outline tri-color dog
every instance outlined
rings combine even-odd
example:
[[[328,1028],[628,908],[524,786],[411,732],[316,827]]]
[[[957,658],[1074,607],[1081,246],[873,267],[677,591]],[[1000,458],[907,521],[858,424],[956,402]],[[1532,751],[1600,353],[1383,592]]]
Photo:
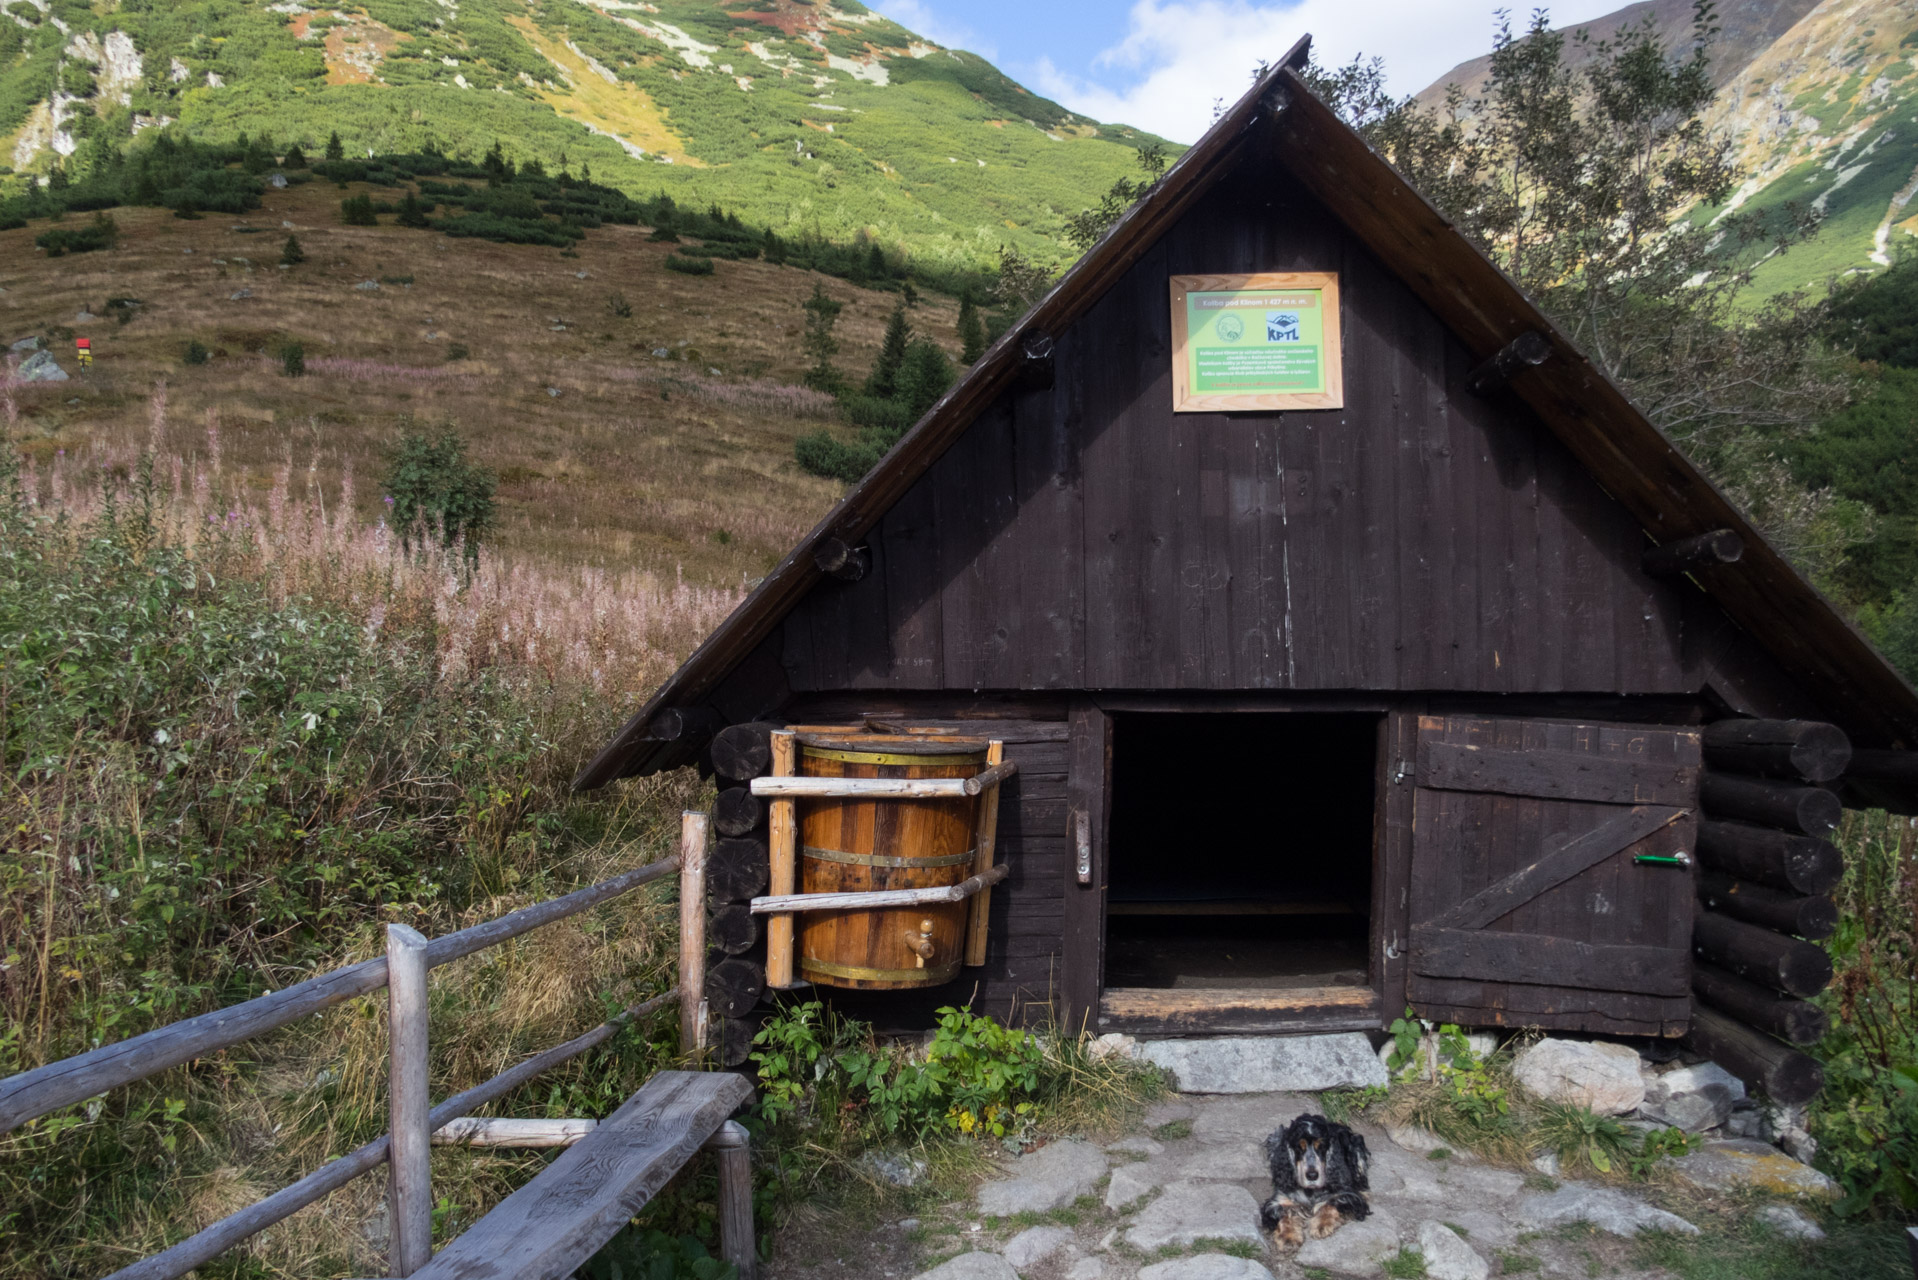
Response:
[[[1261,1224],[1279,1246],[1296,1247],[1308,1236],[1315,1239],[1329,1235],[1346,1219],[1361,1221],[1369,1215],[1369,1206],[1363,1194],[1370,1187],[1367,1174],[1369,1155],[1363,1136],[1319,1114],[1301,1114],[1286,1129],[1269,1134],[1265,1143],[1275,1194],[1261,1207]]]

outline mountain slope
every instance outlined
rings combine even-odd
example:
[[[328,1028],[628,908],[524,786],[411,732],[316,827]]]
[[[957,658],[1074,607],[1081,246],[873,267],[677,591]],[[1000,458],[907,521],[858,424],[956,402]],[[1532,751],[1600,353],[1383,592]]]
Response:
[[[1724,31],[1713,67],[1721,95],[1709,122],[1732,139],[1739,165],[1748,176],[1724,207],[1694,210],[1690,216],[1707,222],[1732,209],[1762,211],[1793,202],[1822,211],[1825,222],[1813,240],[1761,264],[1754,273],[1754,298],[1794,289],[1823,287],[1830,278],[1886,268],[1918,229],[1918,210],[1908,207],[1918,188],[1918,6],[1906,0],[1747,0],[1723,13]],[[1690,34],[1690,0],[1645,0],[1583,26],[1599,38],[1650,15],[1669,45],[1682,48]],[[1457,81],[1470,92],[1482,89],[1487,59],[1464,63],[1417,96],[1427,106],[1443,105],[1446,84]]]
[[[664,190],[682,201],[716,202],[778,229],[844,238],[862,232],[954,266],[990,263],[1003,242],[1050,257],[1061,218],[1086,206],[1132,166],[1136,148],[1159,140],[1131,128],[1099,124],[1028,92],[975,55],[939,47],[851,0],[749,0],[734,7],[706,0],[372,0],[336,4],[317,0],[0,0],[0,160],[27,174],[97,162],[101,149],[145,128],[175,121],[190,133],[217,138],[264,130],[279,144],[319,145],[336,128],[350,149],[413,150],[429,143],[476,156],[500,140],[509,154],[590,165],[598,179],[637,193]]]

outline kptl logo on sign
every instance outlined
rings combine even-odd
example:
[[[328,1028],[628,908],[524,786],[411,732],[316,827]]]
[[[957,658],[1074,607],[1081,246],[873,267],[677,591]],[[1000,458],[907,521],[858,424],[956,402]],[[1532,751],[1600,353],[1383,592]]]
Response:
[[[1270,273],[1251,275],[1175,276],[1171,281],[1174,339],[1174,411],[1215,411],[1241,409],[1333,408],[1342,406],[1337,278],[1335,273]]]

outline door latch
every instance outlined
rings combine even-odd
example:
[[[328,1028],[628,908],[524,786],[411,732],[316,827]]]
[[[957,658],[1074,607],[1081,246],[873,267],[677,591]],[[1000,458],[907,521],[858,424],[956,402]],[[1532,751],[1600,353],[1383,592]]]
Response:
[[[1645,864],[1688,868],[1693,864],[1689,852],[1681,851],[1671,855],[1659,855],[1643,854],[1635,855],[1633,859],[1634,864]]]
[[[1089,813],[1084,811],[1075,812],[1076,868],[1077,881],[1082,884],[1090,884],[1092,880],[1092,844]]]

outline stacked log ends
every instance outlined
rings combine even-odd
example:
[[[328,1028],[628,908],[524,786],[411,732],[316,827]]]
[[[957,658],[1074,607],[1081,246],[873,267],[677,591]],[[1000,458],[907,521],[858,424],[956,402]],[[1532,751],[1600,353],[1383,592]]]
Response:
[[[715,772],[721,777],[737,782],[748,782],[765,774],[770,765],[771,753],[771,733],[780,726],[767,722],[753,722],[728,726],[713,736],[711,756]]]
[[[705,993],[711,1014],[730,1019],[742,1019],[755,1007],[764,991],[764,965],[746,959],[732,958],[711,967],[707,974]]]
[[[716,797],[713,813],[713,825],[722,837],[744,837],[754,834],[764,825],[766,818],[765,802],[753,795],[749,787],[739,786],[722,789]]]
[[[1755,982],[1794,996],[1809,997],[1820,993],[1830,982],[1834,971],[1829,956],[1822,948],[1716,912],[1699,912],[1694,923],[1693,952],[1698,959]]]
[[[1811,783],[1830,783],[1842,777],[1853,757],[1852,746],[1843,731],[1833,725],[1812,721],[1748,720],[1725,720],[1708,725],[1703,732],[1704,757],[1708,765],[1726,772],[1766,778],[1800,780]]]
[[[1842,880],[1843,862],[1837,847],[1826,840],[1746,824],[1705,820],[1699,824],[1698,851],[1702,862],[1735,878],[1784,891],[1810,896],[1828,893]]]
[[[1696,885],[1700,903],[1693,930],[1693,1017],[1686,1043],[1781,1104],[1795,1105],[1813,1098],[1824,1085],[1822,1066],[1784,1042],[1808,1044],[1826,1033],[1828,1017],[1805,998],[1821,992],[1834,976],[1831,959],[1814,941],[1832,935],[1837,913],[1829,894],[1843,876],[1842,855],[1826,837],[1843,817],[1839,794],[1825,785],[1838,782],[1853,757],[1848,737],[1836,726],[1807,721],[1731,720],[1707,726],[1702,734],[1707,770],[1700,784],[1706,819],[1699,824],[1697,852],[1703,870]]]
[[[707,871],[709,900],[723,903],[744,902],[765,892],[769,881],[770,865],[768,849],[763,841],[747,838],[719,840],[709,856]]]
[[[1812,1057],[1791,1048],[1714,1009],[1694,1008],[1690,1030],[1685,1038],[1685,1045],[1735,1074],[1775,1102],[1786,1105],[1798,1105],[1809,1101],[1824,1087],[1823,1067]]]
[[[1842,802],[1836,793],[1821,786],[1803,785],[1707,771],[1700,790],[1704,809],[1715,817],[1737,819],[1819,838],[1835,830],[1842,816]]]
[[[721,1065],[728,1068],[736,1068],[746,1063],[751,1055],[753,1040],[758,1028],[758,1020],[749,1018],[724,1018],[719,1021],[716,1045]]]
[[[1707,909],[1782,933],[1814,941],[1830,937],[1837,925],[1837,908],[1829,895],[1800,896],[1741,880],[1718,871],[1706,871],[1699,879],[1698,899]]]
[[[759,918],[751,913],[749,904],[744,901],[715,905],[709,924],[709,937],[714,947],[727,956],[742,956],[753,950],[760,940]]]

